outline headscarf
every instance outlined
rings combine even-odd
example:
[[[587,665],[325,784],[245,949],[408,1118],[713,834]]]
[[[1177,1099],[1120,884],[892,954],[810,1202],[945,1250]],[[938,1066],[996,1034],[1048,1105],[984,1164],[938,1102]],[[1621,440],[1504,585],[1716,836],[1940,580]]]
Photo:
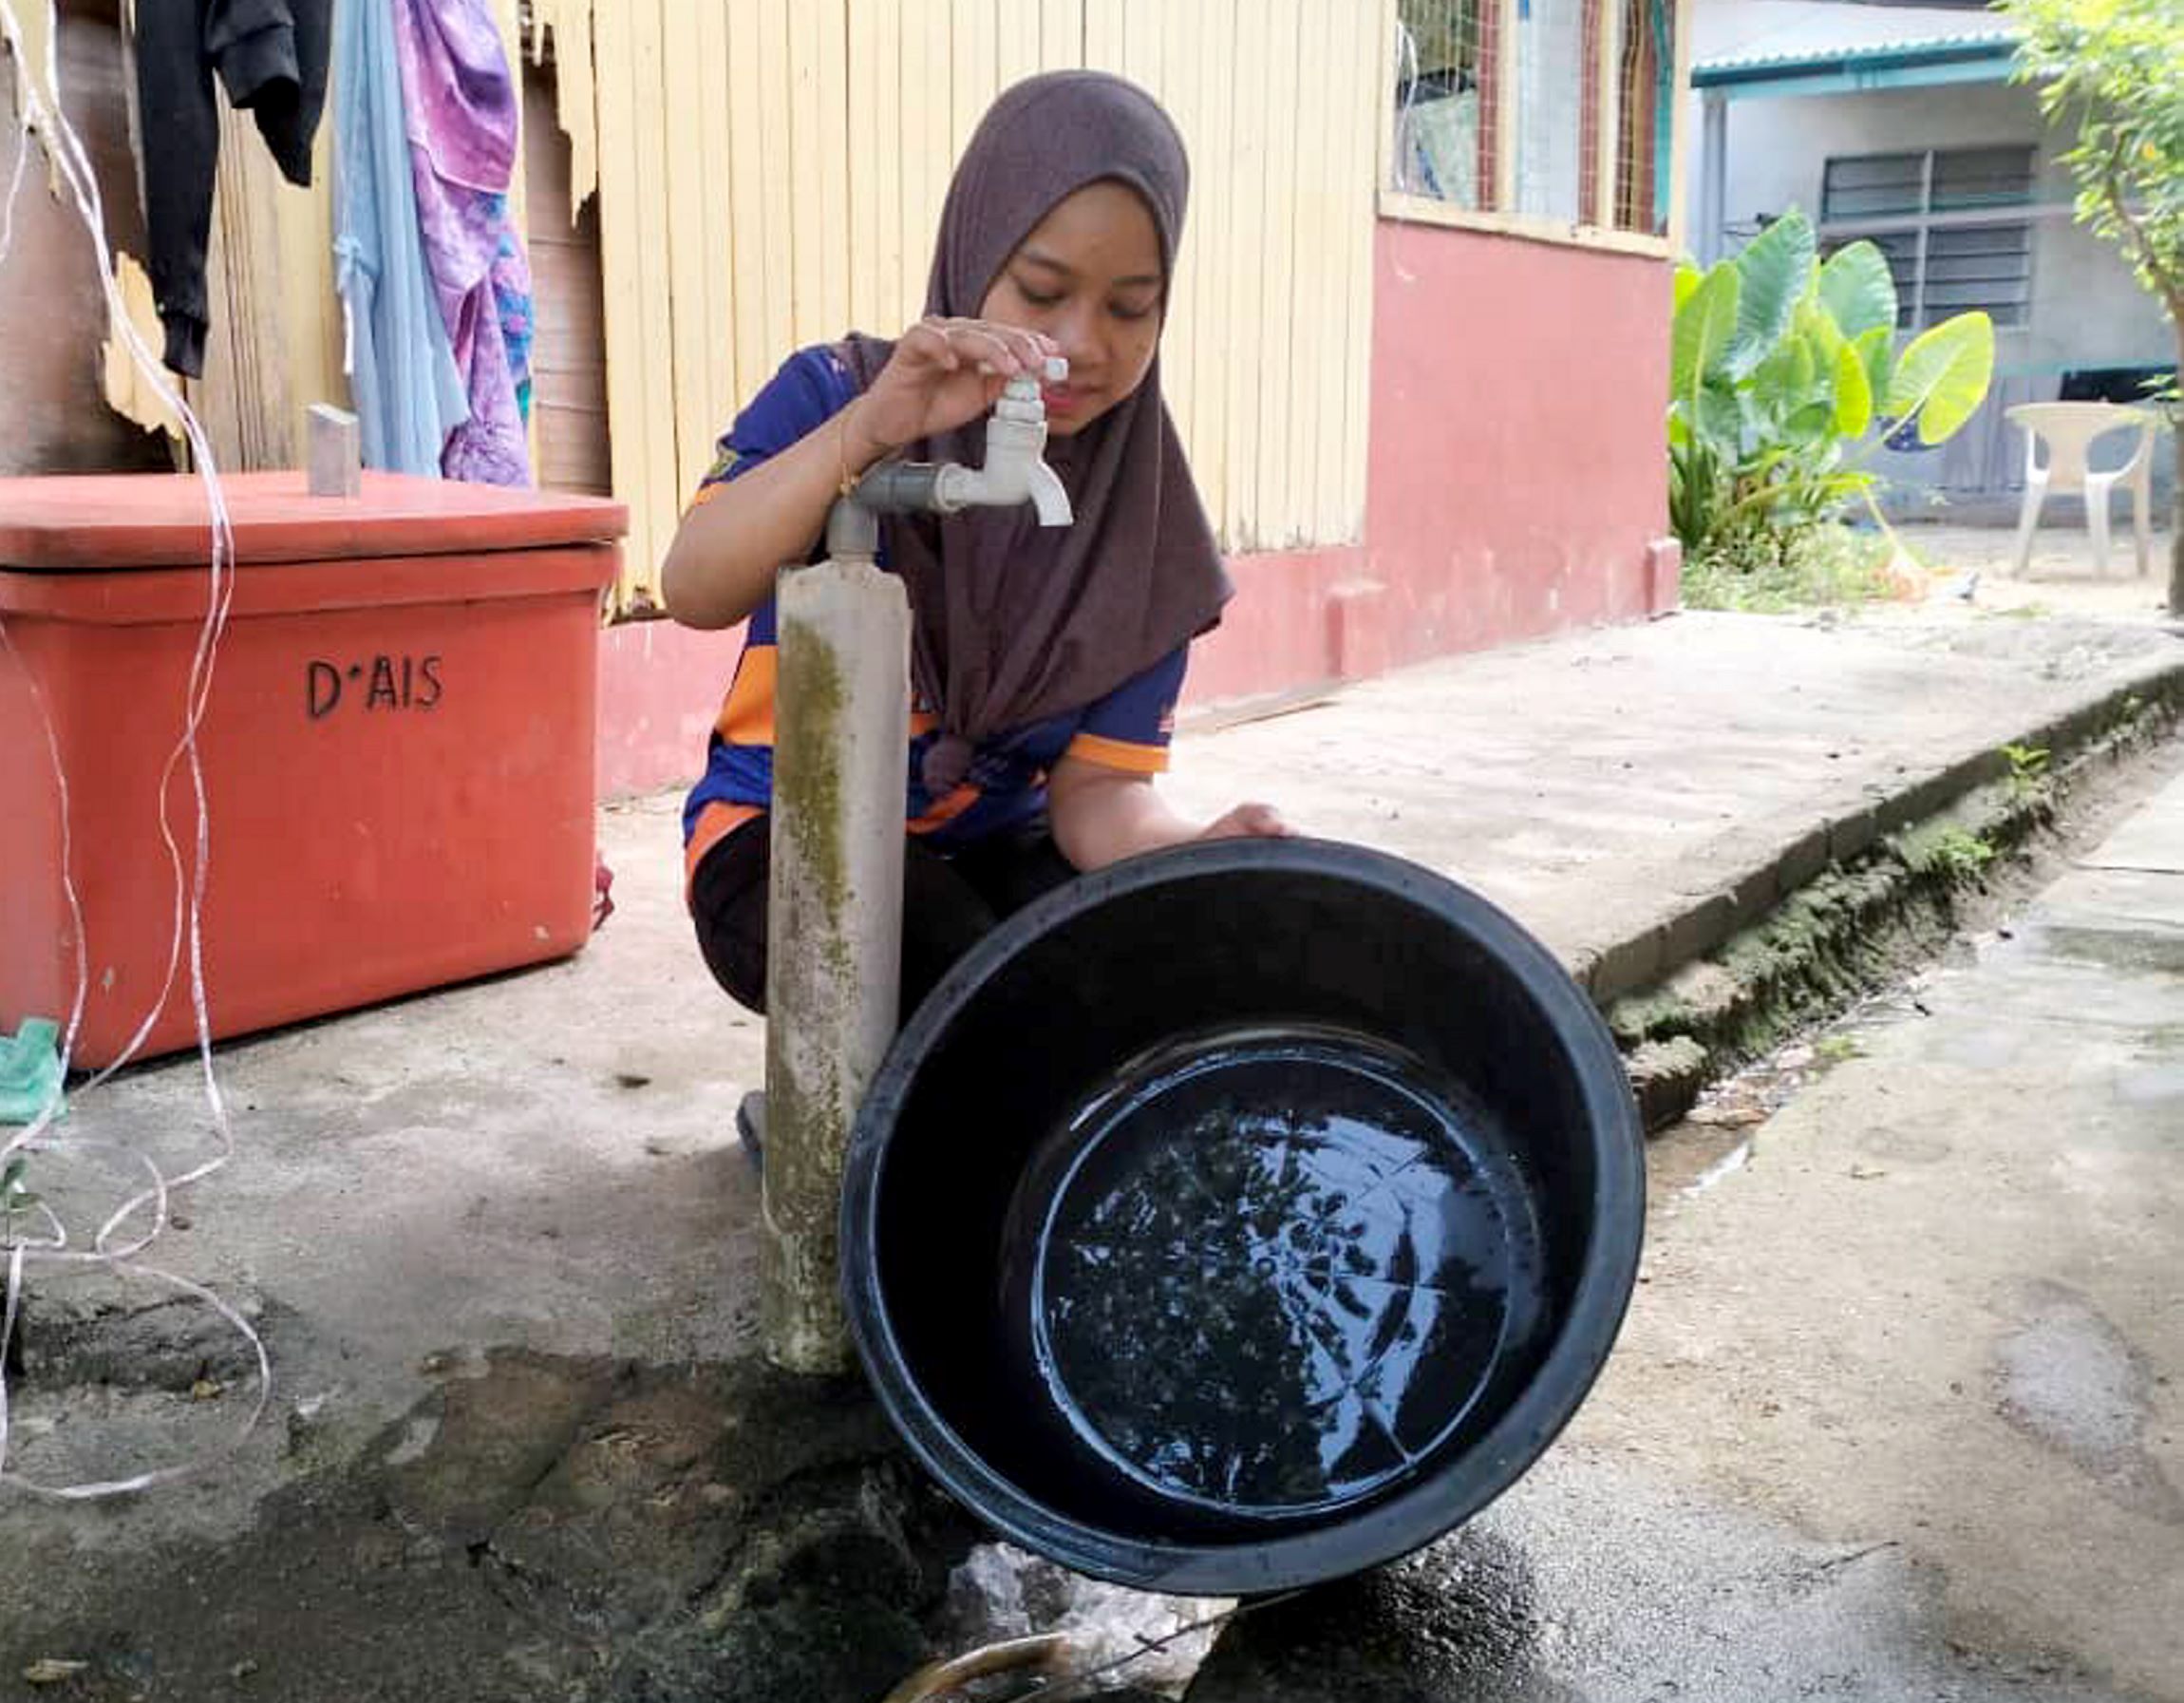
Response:
[[[924,760],[927,789],[941,796],[960,783],[978,740],[1094,703],[1217,622],[1232,587],[1162,396],[1158,351],[1138,389],[1073,437],[1050,439],[1047,457],[1068,492],[1076,519],[1067,528],[1040,528],[1029,506],[889,520],[885,535],[890,563],[905,581],[913,606],[916,683],[943,730]],[[1075,191],[1113,180],[1137,192],[1151,212],[1160,243],[1165,319],[1187,197],[1188,166],[1181,138],[1166,113],[1140,87],[1103,72],[1065,71],[1032,77],[1007,89],[982,121],[953,176],[943,213],[926,302],[928,314],[974,317],[1007,260],[1053,208]],[[984,418],[909,448],[913,459],[984,464]],[[860,387],[870,386],[894,344],[853,333],[840,351]]]

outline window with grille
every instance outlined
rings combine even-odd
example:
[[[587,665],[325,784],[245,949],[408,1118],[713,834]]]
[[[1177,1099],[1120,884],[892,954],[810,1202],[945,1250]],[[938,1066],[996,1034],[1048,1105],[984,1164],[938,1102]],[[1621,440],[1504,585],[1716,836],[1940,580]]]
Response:
[[[1589,68],[1596,37],[1596,20],[1588,0],[1517,0],[1516,211],[1569,224],[1587,218],[1592,189],[1592,162],[1586,144],[1597,109],[1597,88]]]
[[[1674,11],[1669,0],[1619,0],[1620,18],[1615,42],[1616,134],[1613,225],[1621,230],[1666,236],[1674,187],[1670,180],[1674,62]]]
[[[1900,327],[1921,329],[1967,310],[1985,310],[2000,327],[2026,324],[2031,283],[2034,148],[2011,145],[1837,158],[1826,161],[1821,199],[1821,238],[1828,253],[1861,238],[1872,240],[1887,258],[1897,288]]]
[[[1672,0],[1399,0],[1398,81],[1391,189],[1471,211],[1513,214],[1553,226],[1587,226],[1664,236],[1672,194],[1669,170],[1676,9]]]
[[[1398,129],[1393,187],[1474,211],[1492,207],[1496,166],[1496,119],[1499,96],[1499,0],[1401,0],[1399,10]]]

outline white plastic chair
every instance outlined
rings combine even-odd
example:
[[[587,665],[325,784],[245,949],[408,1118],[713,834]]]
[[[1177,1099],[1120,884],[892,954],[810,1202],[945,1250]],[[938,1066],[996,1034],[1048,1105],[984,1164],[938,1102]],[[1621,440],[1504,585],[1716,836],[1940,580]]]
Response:
[[[2016,574],[2024,577],[2043,503],[2049,494],[2082,494],[2098,575],[2106,575],[2108,562],[2111,492],[2119,483],[2127,485],[2133,500],[2135,543],[2138,575],[2148,574],[2151,553],[2151,480],[2158,418],[2145,410],[2104,402],[2054,402],[2019,405],[2006,409],[2006,417],[2026,433],[2025,486],[2015,556]],[[2106,433],[2135,426],[2139,439],[2128,462],[2114,470],[2097,471],[2089,465],[2090,445]],[[2048,453],[2043,466],[2040,451],[2043,440]]]

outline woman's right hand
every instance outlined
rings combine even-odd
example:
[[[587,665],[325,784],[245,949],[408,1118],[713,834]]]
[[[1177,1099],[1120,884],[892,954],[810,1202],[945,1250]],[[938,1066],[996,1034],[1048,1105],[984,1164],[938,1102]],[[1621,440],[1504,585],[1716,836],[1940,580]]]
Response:
[[[888,362],[852,407],[844,427],[850,435],[849,461],[859,464],[890,456],[910,444],[960,427],[992,408],[1008,380],[1022,374],[1040,375],[1045,361],[1060,351],[1053,340],[1039,333],[988,321],[934,316],[912,326],[897,342]]]
[[[661,583],[667,606],[678,622],[713,631],[745,619],[772,591],[780,564],[803,559],[819,536],[843,479],[859,476],[874,463],[917,441],[960,427],[990,408],[1010,378],[1035,372],[1059,350],[1051,339],[1028,331],[978,320],[932,318],[910,328],[867,389],[827,424],[735,479],[712,487],[711,499],[688,509],[662,563]]]

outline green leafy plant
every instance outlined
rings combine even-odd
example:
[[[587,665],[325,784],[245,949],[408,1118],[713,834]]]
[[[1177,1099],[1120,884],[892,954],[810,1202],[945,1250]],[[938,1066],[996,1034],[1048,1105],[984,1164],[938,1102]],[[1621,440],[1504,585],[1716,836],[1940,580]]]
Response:
[[[1857,605],[1888,596],[1892,589],[1889,566],[1894,549],[1888,537],[1827,521],[1788,536],[1779,552],[1741,560],[1717,550],[1693,557],[1684,571],[1681,595],[1687,607],[1758,614],[1777,614],[1805,607]]]
[[[2009,766],[2009,782],[2012,792],[2021,798],[2036,793],[2046,785],[2051,753],[2047,748],[2008,743],[1999,748]]]
[[[1668,419],[1671,524],[1692,561],[1719,554],[1741,565],[1783,559],[1795,538],[1871,495],[1877,479],[1866,463],[1891,436],[1909,430],[1924,445],[1939,445],[1959,430],[1985,400],[1994,369],[1994,328],[1984,312],[1960,313],[1895,348],[1896,291],[1885,258],[1871,242],[1855,242],[1821,263],[1811,221],[1794,208],[1737,255],[1704,271],[1684,265],[1675,276]]]
[[[2021,29],[2017,76],[2039,86],[2042,108],[2053,123],[2075,125],[2077,143],[2060,157],[2075,176],[2077,219],[2118,245],[2142,284],[2163,304],[2176,340],[2180,370],[2184,370],[2184,9],[2174,0],[2001,0],[2000,8]],[[2178,473],[2169,595],[2170,611],[2184,616],[2184,428],[2175,438]],[[2171,421],[2178,426],[2174,380],[2165,391]]]
[[[1975,880],[1997,855],[1996,847],[1980,835],[1961,827],[1950,826],[1936,834],[1925,847],[1924,865],[1953,882]]]

